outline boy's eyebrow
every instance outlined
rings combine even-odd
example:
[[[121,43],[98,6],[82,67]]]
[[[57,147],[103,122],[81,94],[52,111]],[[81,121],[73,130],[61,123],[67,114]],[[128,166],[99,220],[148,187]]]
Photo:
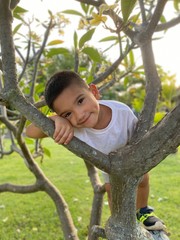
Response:
[[[77,102],[79,98],[80,98],[85,94],[82,93],[78,95],[75,99],[73,103],[73,105]],[[59,116],[61,116],[66,113],[70,111],[66,110],[65,111],[59,114]]]

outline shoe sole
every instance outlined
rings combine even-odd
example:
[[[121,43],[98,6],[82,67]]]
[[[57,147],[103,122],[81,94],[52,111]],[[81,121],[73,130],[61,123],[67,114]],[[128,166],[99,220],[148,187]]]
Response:
[[[153,230],[151,231],[156,230],[161,230],[166,231],[166,226],[161,222],[160,221],[156,222],[154,225],[150,226],[147,226],[142,223],[141,223],[145,229],[149,230]]]

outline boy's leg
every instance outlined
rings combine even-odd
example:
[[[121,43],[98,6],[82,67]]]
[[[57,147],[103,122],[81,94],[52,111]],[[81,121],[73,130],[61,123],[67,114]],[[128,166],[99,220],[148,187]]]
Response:
[[[147,207],[148,203],[149,191],[149,175],[148,173],[144,175],[141,181],[138,186],[137,194],[136,205],[136,209],[138,209],[142,208]]]
[[[148,207],[149,188],[149,175],[148,173],[144,175],[142,180],[139,184],[137,191],[137,204],[136,202],[137,210],[137,219],[143,224],[146,229],[151,230],[161,230],[165,229],[165,226],[162,220],[159,219],[154,213],[152,208]]]

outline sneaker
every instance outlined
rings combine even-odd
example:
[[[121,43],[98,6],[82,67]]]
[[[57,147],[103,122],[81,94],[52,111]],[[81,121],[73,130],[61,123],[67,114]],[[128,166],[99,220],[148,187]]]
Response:
[[[153,208],[147,207],[145,208],[141,208],[141,209],[137,211],[136,215],[138,220],[144,227],[145,228],[148,230],[165,230],[166,228],[166,226],[165,226],[163,221],[156,216],[153,211]]]

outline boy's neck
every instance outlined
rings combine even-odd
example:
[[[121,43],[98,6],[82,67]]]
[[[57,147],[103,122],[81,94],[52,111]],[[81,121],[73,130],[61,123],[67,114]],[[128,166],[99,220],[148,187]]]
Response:
[[[108,106],[102,105],[100,103],[99,107],[100,105],[99,117],[98,122],[94,129],[102,129],[106,128],[109,124],[111,120],[112,116],[112,111]]]

